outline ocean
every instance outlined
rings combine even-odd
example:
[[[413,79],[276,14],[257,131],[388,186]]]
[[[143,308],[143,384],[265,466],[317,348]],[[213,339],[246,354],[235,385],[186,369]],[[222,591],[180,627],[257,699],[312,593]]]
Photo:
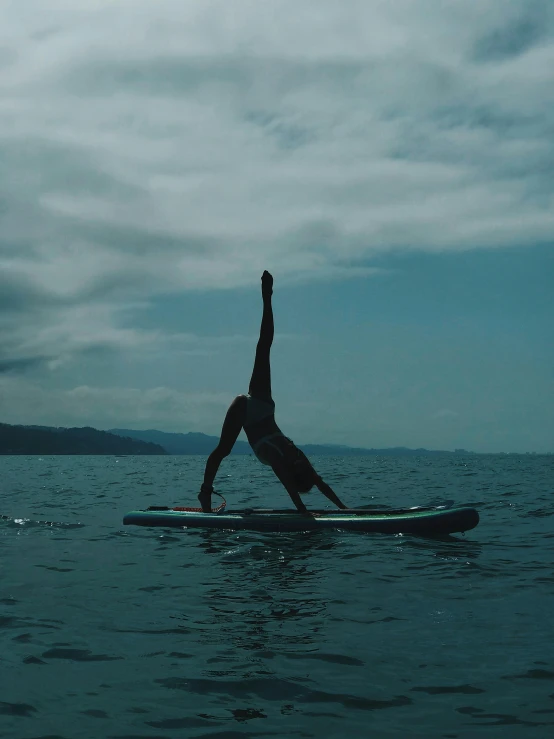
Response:
[[[477,506],[482,520],[476,529],[448,540],[342,532],[279,534],[124,527],[121,519],[127,511],[152,505],[195,505],[205,459],[200,457],[0,456],[0,640],[0,737],[8,739],[158,739],[170,737],[233,739],[248,737],[398,737],[434,739],[551,738],[554,734],[554,457],[526,455],[454,456],[440,457],[313,457],[314,466],[347,504],[400,507],[449,501]],[[231,509],[244,506],[287,507],[289,498],[269,471],[249,456],[225,459],[216,482]],[[327,501],[316,491],[305,498],[308,507],[325,507]]]

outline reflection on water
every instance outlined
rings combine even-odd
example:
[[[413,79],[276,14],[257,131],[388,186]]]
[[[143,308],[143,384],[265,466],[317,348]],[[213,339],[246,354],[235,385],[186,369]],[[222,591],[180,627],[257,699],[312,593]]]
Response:
[[[199,639],[203,643],[224,643],[236,650],[251,652],[263,651],[266,658],[272,658],[277,651],[283,653],[289,646],[297,649],[299,644],[308,645],[317,643],[317,633],[327,613],[327,594],[317,594],[322,574],[312,558],[322,547],[329,553],[334,545],[318,532],[307,535],[236,535],[211,530],[194,532],[195,546],[208,559],[199,566],[213,567],[214,557],[218,563],[218,576],[202,594],[206,614],[201,623],[205,628]],[[210,659],[211,663],[228,661],[228,657]],[[218,628],[214,635],[213,625]]]

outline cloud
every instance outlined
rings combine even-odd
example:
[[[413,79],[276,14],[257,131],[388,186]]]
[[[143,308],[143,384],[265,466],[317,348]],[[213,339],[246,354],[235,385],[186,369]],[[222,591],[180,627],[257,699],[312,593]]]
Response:
[[[89,361],[95,357],[124,358],[128,363],[150,361],[157,357],[210,356],[217,355],[224,347],[246,344],[250,349],[256,345],[257,335],[236,334],[217,336],[201,336],[197,334],[159,329],[146,329],[132,325],[135,313],[145,305],[139,302],[119,303],[95,297],[87,300],[73,296],[56,300],[29,288],[27,293],[22,289],[9,297],[6,304],[25,309],[14,321],[13,314],[5,312],[0,322],[0,372],[27,373],[34,369],[56,370],[65,365]],[[278,333],[275,338],[279,341],[296,341],[299,337],[293,334]]]
[[[35,368],[47,363],[50,358],[38,356],[28,358],[0,359],[0,374],[6,373],[11,373],[18,374],[32,368]]]
[[[548,38],[549,12],[547,4],[539,0],[530,0],[526,4],[511,3],[512,7],[508,6],[508,17],[502,24],[477,39],[474,48],[474,57],[477,61],[486,62],[496,62],[522,55]]]
[[[109,346],[134,347],[154,337],[124,326],[122,312],[165,293],[240,287],[254,283],[264,268],[273,269],[282,281],[338,279],[372,273],[372,257],[396,250],[442,251],[551,242],[554,232],[553,164],[554,8],[545,0],[483,0],[475,4],[399,0],[393,4],[357,0],[341,5],[333,1],[274,0],[271,4],[220,0],[102,1],[32,0],[1,5],[0,17],[4,40],[0,60],[3,115],[0,124],[0,271],[9,286],[0,298],[2,362],[33,361],[33,357],[51,357],[54,363],[82,351]]]
[[[40,385],[20,378],[11,378],[0,375],[0,405],[2,409],[2,422],[62,426],[77,426],[90,425],[101,428],[108,428],[120,425],[131,428],[157,427],[174,431],[205,431],[206,427],[213,425],[215,419],[221,424],[232,397],[222,393],[184,393],[165,387],[156,387],[146,390],[124,387],[101,388],[88,386],[80,386],[69,389],[46,389]]]

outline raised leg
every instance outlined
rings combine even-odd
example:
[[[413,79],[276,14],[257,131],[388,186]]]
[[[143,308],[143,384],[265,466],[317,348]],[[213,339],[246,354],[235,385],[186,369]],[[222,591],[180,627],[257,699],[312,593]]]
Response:
[[[254,366],[249,386],[249,392],[251,396],[269,400],[272,396],[271,387],[270,352],[274,336],[274,323],[272,305],[272,292],[273,278],[266,270],[262,277],[263,311],[259,338],[256,350]]]

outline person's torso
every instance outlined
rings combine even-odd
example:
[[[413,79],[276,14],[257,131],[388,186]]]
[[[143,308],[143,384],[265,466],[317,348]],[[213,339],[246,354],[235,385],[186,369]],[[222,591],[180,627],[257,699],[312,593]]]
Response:
[[[293,443],[282,432],[276,423],[274,415],[275,405],[272,400],[261,399],[247,395],[246,415],[243,427],[251,447],[260,461],[265,464],[270,464],[264,450],[268,444],[282,456],[286,447]]]
[[[243,426],[250,445],[254,448],[259,441],[264,437],[280,433],[280,430],[275,421],[275,402],[269,400],[261,399],[247,395],[246,410],[245,420]]]

